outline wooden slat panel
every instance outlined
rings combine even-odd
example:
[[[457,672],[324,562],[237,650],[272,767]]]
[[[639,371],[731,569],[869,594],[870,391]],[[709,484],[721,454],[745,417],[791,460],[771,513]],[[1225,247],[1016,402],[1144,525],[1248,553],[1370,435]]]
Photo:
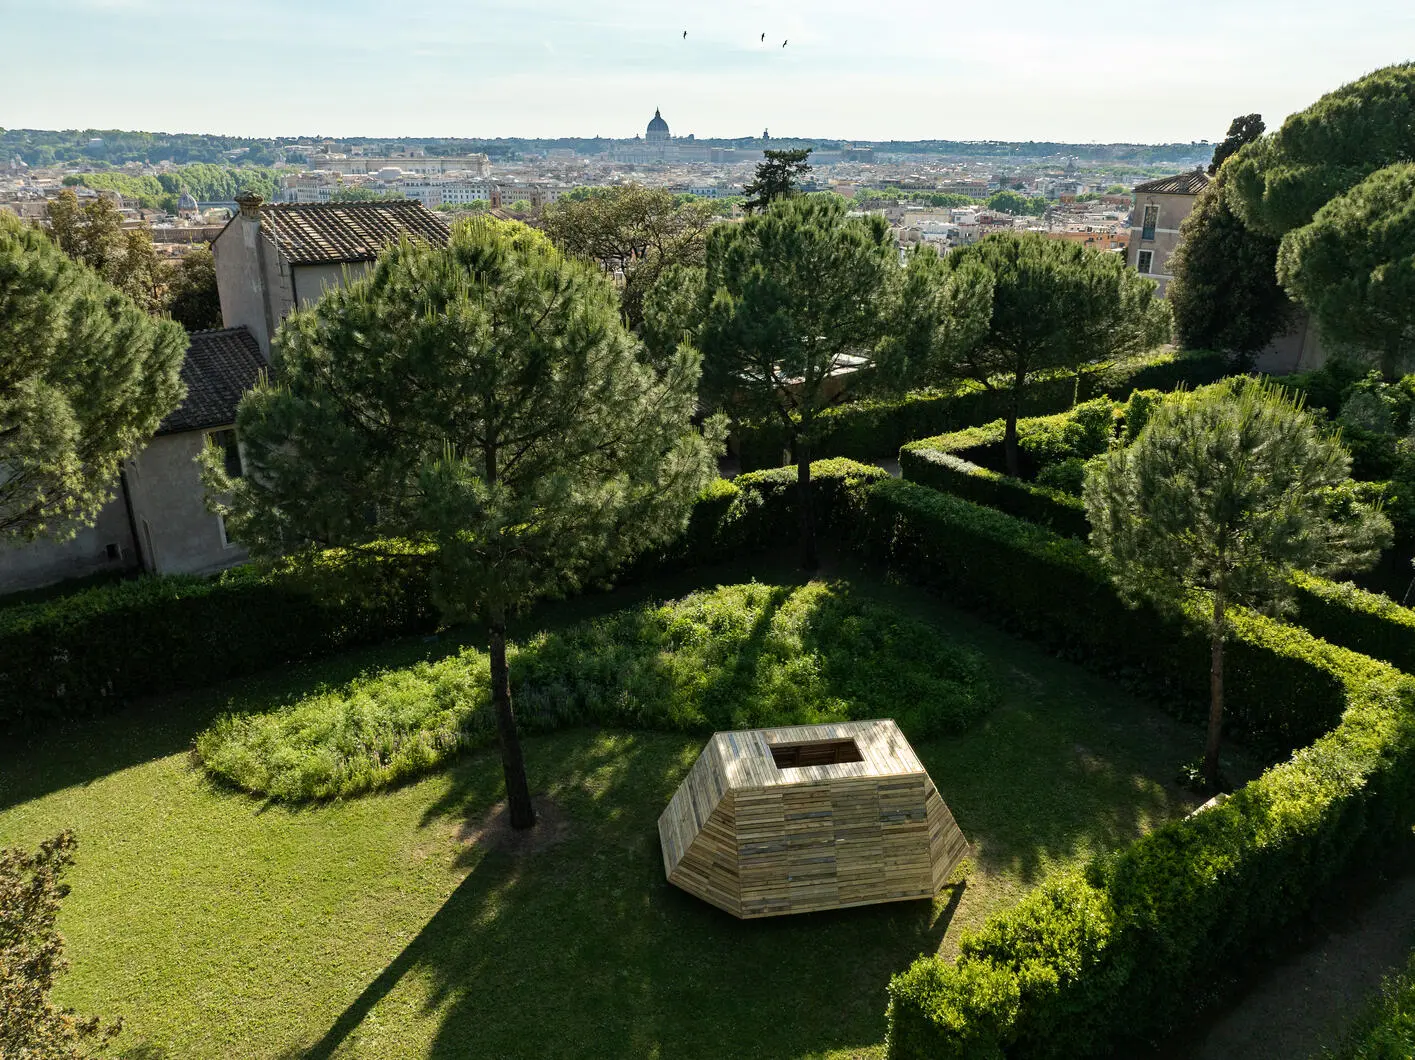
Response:
[[[892,720],[716,733],[687,775],[658,822],[669,881],[738,916],[750,918],[932,896],[966,853],[969,846],[929,777]],[[813,766],[778,768],[771,754],[771,745],[808,743],[854,739],[862,760]]]

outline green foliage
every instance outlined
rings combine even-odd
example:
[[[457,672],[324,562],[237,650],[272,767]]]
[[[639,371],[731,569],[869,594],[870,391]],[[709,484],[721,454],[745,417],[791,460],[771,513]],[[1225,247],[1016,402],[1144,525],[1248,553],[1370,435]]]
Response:
[[[588,723],[622,727],[697,732],[895,716],[912,740],[961,730],[996,702],[981,655],[941,640],[931,627],[878,604],[854,598],[844,585],[815,583],[796,589],[752,584],[725,586],[664,604],[646,605],[590,621],[559,634],[539,634],[509,653],[522,727],[535,732]],[[490,742],[495,726],[490,712],[488,658],[469,648],[456,657],[361,678],[346,689],[319,692],[269,714],[227,716],[197,738],[197,750],[208,772],[243,789],[287,800],[349,796],[391,785],[435,768],[467,748]]]
[[[87,266],[150,313],[157,313],[164,308],[163,290],[168,282],[170,267],[157,255],[147,226],[124,229],[119,211],[108,198],[96,197],[81,205],[72,190],[66,188],[46,205],[46,223],[48,231],[64,252],[77,262]]]
[[[1276,278],[1278,239],[1249,228],[1231,208],[1232,189],[1225,170],[1198,195],[1193,208],[1180,225],[1181,240],[1170,260],[1171,281],[1166,292],[1174,317],[1176,339],[1182,347],[1221,350],[1246,357],[1257,353],[1285,328],[1291,318],[1291,303]]]
[[[1085,500],[1093,527],[1092,542],[1123,593],[1164,606],[1182,600],[1193,588],[1215,593],[1225,602],[1266,609],[1282,605],[1294,569],[1329,574],[1369,566],[1390,537],[1389,523],[1378,512],[1350,501],[1348,454],[1280,388],[1240,380],[1178,395],[1158,407],[1131,447],[1112,450],[1087,479]]]
[[[1288,116],[1279,130],[1241,149],[1229,162],[1236,193],[1232,206],[1249,226],[1277,238],[1308,223],[1327,202],[1357,185],[1379,168],[1410,161],[1410,130],[1415,120],[1415,62],[1382,68],[1325,95],[1305,110]]]
[[[827,408],[818,417],[814,450],[820,456],[843,456],[859,459],[876,459],[890,455],[909,442],[1003,417],[1012,400],[1011,390],[988,387],[967,379],[939,388],[911,391],[899,397],[870,397]],[[1083,400],[1102,394],[1123,398],[1135,388],[1170,390],[1182,385],[1191,387],[1212,383],[1228,374],[1228,359],[1223,355],[1202,351],[1181,353],[1163,352],[1117,364],[1104,364],[1078,376],[1068,373],[1042,373],[1023,387],[1019,413],[1024,416],[1054,413],[1068,409],[1078,397]],[[737,427],[738,448],[745,468],[776,466],[789,441],[779,425],[758,420]]]
[[[975,244],[957,249],[943,259],[948,272],[979,288],[991,287],[991,313],[987,331],[971,348],[953,360],[951,371],[985,384],[1000,383],[1008,388],[1013,399],[1007,413],[1007,466],[1014,475],[1018,470],[1015,428],[1023,391],[1031,374],[1048,370],[1078,372],[1086,365],[1138,356],[1169,337],[1169,311],[1154,297],[1155,285],[1125,267],[1119,257],[1035,233],[990,236]]]
[[[908,481],[888,480],[868,486],[852,534],[860,547],[909,580],[992,615],[1009,627],[1105,672],[1115,674],[1181,717],[1197,719],[1207,710],[1208,610],[1205,600],[1192,597],[1162,611],[1146,605],[1132,610],[1120,597],[1100,563],[1082,543],[1023,520]],[[1279,758],[1331,728],[1339,718],[1343,703],[1341,682],[1293,647],[1306,643],[1307,634],[1250,612],[1233,612],[1227,676],[1233,727],[1256,749]]]
[[[639,551],[669,542],[683,528],[697,492],[708,482],[720,429],[712,420],[703,433],[691,427],[699,365],[687,348],[659,370],[642,363],[637,345],[622,327],[612,287],[595,269],[563,256],[543,236],[519,224],[479,218],[456,227],[445,249],[407,241],[387,249],[365,279],[329,292],[314,308],[289,316],[277,336],[271,381],[245,396],[236,416],[248,473],[233,483],[211,459],[206,471],[213,494],[229,494],[228,521],[232,534],[259,557],[272,558],[333,545],[367,551],[390,539],[434,547],[435,598],[449,618],[504,613],[610,573]]]
[[[1130,394],[1121,411],[1121,418],[1123,422],[1123,440],[1126,445],[1132,444],[1149,422],[1155,411],[1165,400],[1165,393],[1155,389],[1136,389]]]
[[[702,266],[708,231],[715,221],[715,214],[708,200],[683,201],[664,189],[631,184],[617,187],[594,188],[577,197],[563,197],[547,205],[541,216],[541,229],[567,253],[593,261],[609,274],[622,274],[621,303],[626,324],[637,330],[644,330],[648,294],[668,272],[673,272],[673,283],[666,291],[671,298],[696,295],[696,289],[683,286],[677,270]],[[672,338],[671,350],[683,336],[681,328]]]
[[[1394,382],[1398,370],[1415,348],[1415,164],[1407,163],[1379,169],[1356,186],[1326,202],[1307,225],[1292,231],[1283,239],[1277,262],[1277,276],[1291,295],[1311,310],[1328,338],[1378,352],[1384,377]],[[1415,78],[1410,93],[1415,114]]]
[[[703,354],[703,384],[708,396],[733,412],[777,419],[786,431],[805,497],[809,498],[809,469],[817,417],[835,400],[848,377],[842,376],[873,349],[884,328],[885,298],[894,277],[894,246],[883,218],[848,218],[844,200],[834,195],[784,197],[740,224],[716,226],[708,239],[700,337]],[[801,540],[804,567],[814,568],[816,559],[810,502],[802,513]]]
[[[1228,672],[1234,703],[1250,713],[1245,726],[1279,756],[1338,722],[1336,729],[1236,793],[1222,806],[1150,833],[1113,857],[1095,861],[1082,876],[1053,880],[964,940],[957,964],[926,956],[891,982],[889,1055],[894,1058],[997,1056],[1051,1058],[1106,1054],[1191,1014],[1194,995],[1264,938],[1304,913],[1337,874],[1406,831],[1415,802],[1415,681],[1371,660],[1326,644],[1302,630],[1241,612],[1235,617]],[[1205,608],[1196,602],[1167,615],[1148,607],[1127,612],[1096,561],[1080,546],[1008,517],[905,482],[890,481],[869,488],[862,534],[905,576],[992,610],[1031,635],[1081,651],[1089,661],[1123,666],[1157,692],[1181,689],[1200,696],[1207,637]]]
[[[227,571],[214,578],[150,577],[87,589],[54,599],[0,609],[0,731],[48,719],[115,709],[143,696],[197,687],[292,662],[311,659],[437,627],[429,559],[411,553],[397,558],[364,557],[350,567],[347,557],[331,554],[313,573],[280,568],[264,573],[250,566]],[[794,473],[769,472],[710,482],[695,505],[685,530],[674,542],[638,557],[621,578],[638,579],[764,551],[791,542],[796,531]],[[882,469],[837,460],[817,462],[813,469],[824,511],[837,512],[856,485],[886,477]],[[828,513],[824,526],[834,528]]]
[[[1215,175],[1227,159],[1245,145],[1259,138],[1264,133],[1266,126],[1260,114],[1254,113],[1233,118],[1225,139],[1216,145],[1208,170],[1210,176]]]
[[[955,380],[954,362],[987,336],[993,296],[991,275],[981,270],[950,271],[933,247],[920,244],[910,253],[900,282],[893,288],[883,340],[876,351],[868,382],[875,391],[895,392],[929,386],[946,386]]]
[[[116,191],[145,209],[161,209],[175,214],[180,193],[185,191],[200,202],[233,202],[239,191],[250,190],[267,200],[273,199],[280,185],[280,172],[267,166],[238,166],[200,162],[181,166],[169,173],[153,176],[108,172],[73,174],[64,183]]]
[[[49,995],[57,978],[69,967],[63,953],[64,941],[56,926],[61,901],[70,891],[61,878],[73,861],[77,842],[68,830],[42,843],[35,853],[15,848],[0,848],[0,1055],[36,1060],[76,1060],[97,1055],[122,1028],[121,1020],[103,1027],[98,1017],[83,1018],[54,1004]]]
[[[954,495],[1052,529],[1069,537],[1084,537],[1090,532],[1084,505],[1079,498],[1040,481],[1035,485],[978,465],[951,453],[928,447],[929,441],[908,445],[901,450],[900,463],[903,477],[909,481]],[[1001,423],[996,432],[988,432],[1000,442]]]
[[[204,246],[190,250],[177,264],[167,291],[167,312],[189,332],[222,327],[223,321],[212,251]]]
[[[754,178],[743,187],[743,207],[749,214],[764,211],[774,202],[797,194],[801,181],[812,169],[808,161],[812,148],[781,150],[764,150],[764,161],[757,164]]]
[[[1015,215],[1039,216],[1045,213],[1048,204],[1044,198],[1027,196],[1013,190],[1000,190],[986,199],[985,204],[988,209]]]
[[[1415,1054],[1415,954],[1402,972],[1383,983],[1380,995],[1362,1012],[1339,1049],[1324,1054],[1325,1060],[1403,1060]]]
[[[0,216],[0,413],[0,540],[32,540],[41,536],[64,538],[92,521],[112,494],[120,462],[146,441],[184,394],[179,374],[187,339],[178,324],[157,321],[87,268],[72,261],[44,233],[5,213]]]
[[[1225,700],[1224,646],[1230,631],[1225,612],[1234,605],[1277,611],[1290,600],[1291,573],[1298,570],[1329,574],[1370,567],[1391,540],[1391,523],[1377,510],[1357,499],[1349,479],[1350,457],[1282,388],[1241,379],[1175,397],[1159,407],[1132,445],[1114,449],[1088,471],[1084,491],[1093,547],[1124,597],[1162,608],[1177,606],[1196,590],[1210,595],[1212,697],[1204,772],[1211,787],[1219,785],[1219,751]]]

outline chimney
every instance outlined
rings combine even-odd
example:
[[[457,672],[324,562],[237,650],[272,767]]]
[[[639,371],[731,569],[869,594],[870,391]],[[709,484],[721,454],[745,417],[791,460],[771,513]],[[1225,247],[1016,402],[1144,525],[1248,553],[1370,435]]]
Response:
[[[260,208],[264,201],[262,197],[249,190],[243,190],[235,196],[235,201],[240,210],[241,216],[247,220],[260,221]]]

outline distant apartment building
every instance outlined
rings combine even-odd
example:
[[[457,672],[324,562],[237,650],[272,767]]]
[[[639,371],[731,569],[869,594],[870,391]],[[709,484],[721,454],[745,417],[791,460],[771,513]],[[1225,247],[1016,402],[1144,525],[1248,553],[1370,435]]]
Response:
[[[407,199],[415,200],[431,210],[443,205],[464,205],[479,201],[492,203],[496,196],[496,186],[490,182],[477,180],[421,178],[413,177],[389,184],[390,190],[401,191]]]
[[[988,182],[980,180],[953,180],[940,182],[937,186],[937,191],[945,193],[963,195],[977,199],[987,198],[988,192]]]
[[[282,200],[291,203],[321,203],[330,201],[333,194],[340,186],[338,175],[328,171],[311,171],[285,177],[282,183]]]
[[[1180,240],[1179,227],[1192,210],[1197,196],[1208,184],[1210,179],[1201,168],[1185,173],[1139,184],[1134,189],[1133,207],[1130,222],[1130,236],[1127,263],[1140,273],[1154,279],[1159,285],[1158,294],[1163,297],[1171,276],[1169,269],[1169,260]]]
[[[308,164],[311,168],[344,175],[365,175],[378,173],[381,169],[394,168],[410,173],[425,176],[435,176],[452,173],[466,173],[476,177],[485,178],[490,176],[490,164],[487,154],[442,157],[422,156],[352,156],[332,155],[311,155]]]

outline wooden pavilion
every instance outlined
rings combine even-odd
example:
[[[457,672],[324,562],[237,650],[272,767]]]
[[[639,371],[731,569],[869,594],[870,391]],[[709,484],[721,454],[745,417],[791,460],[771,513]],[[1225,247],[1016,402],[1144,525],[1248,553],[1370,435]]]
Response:
[[[969,846],[921,762],[892,719],[717,733],[711,738],[658,821],[666,875],[671,883],[743,919],[932,897],[966,853]]]

